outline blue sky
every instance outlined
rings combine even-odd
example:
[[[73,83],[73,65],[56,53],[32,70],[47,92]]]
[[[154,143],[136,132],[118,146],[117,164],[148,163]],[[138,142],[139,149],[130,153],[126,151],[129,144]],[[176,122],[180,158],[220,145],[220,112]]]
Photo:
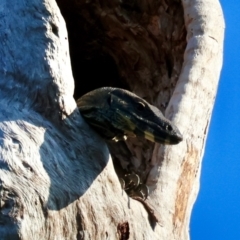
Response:
[[[194,207],[191,219],[190,232],[191,240],[240,240],[240,1],[236,0],[221,0],[226,25],[224,51],[224,63],[222,71],[216,100],[210,126],[202,168],[200,193]]]

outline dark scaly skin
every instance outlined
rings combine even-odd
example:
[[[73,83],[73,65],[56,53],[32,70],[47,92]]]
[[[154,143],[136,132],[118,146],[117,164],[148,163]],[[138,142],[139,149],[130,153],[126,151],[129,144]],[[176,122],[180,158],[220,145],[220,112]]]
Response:
[[[126,90],[117,88],[106,87],[94,90],[86,94],[77,100],[77,105],[82,116],[93,129],[103,138],[107,140],[112,140],[116,141],[121,140],[125,140],[129,137],[141,137],[149,140],[153,142],[157,142],[163,144],[177,144],[183,139],[181,134],[176,126],[163,116],[160,110],[150,104],[143,99],[132,93]],[[134,173],[130,173],[119,179],[123,188],[132,198],[143,203],[152,220],[159,223],[159,221],[153,210],[148,203],[144,202],[148,195],[148,188],[146,185],[141,183],[138,175]]]
[[[123,89],[107,87],[103,87],[92,91],[84,95],[77,100],[77,105],[82,115],[87,122],[103,139],[119,141],[117,140],[124,140],[128,137],[141,137],[149,140],[153,142],[157,142],[163,144],[177,144],[182,140],[182,136],[177,127],[167,119],[163,115],[159,109],[153,106],[143,99],[128,91]]]

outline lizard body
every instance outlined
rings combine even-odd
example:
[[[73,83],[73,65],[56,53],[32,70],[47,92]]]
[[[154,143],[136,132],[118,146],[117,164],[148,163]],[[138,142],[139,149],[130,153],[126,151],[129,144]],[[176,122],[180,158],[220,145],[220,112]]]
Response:
[[[141,137],[149,140],[153,142],[157,142],[163,144],[176,144],[182,141],[182,135],[176,126],[163,116],[160,110],[135,94],[123,89],[108,87],[104,87],[92,91],[84,95],[77,100],[77,105],[82,115],[87,122],[99,135],[105,139],[118,141],[119,140],[126,140],[127,137]]]
[[[121,140],[125,140],[129,137],[138,137],[147,139],[153,142],[157,142],[163,144],[177,144],[183,139],[181,134],[177,127],[167,119],[163,115],[160,110],[135,94],[123,89],[108,87],[104,87],[92,91],[84,95],[77,100],[77,105],[81,114],[86,121],[101,137],[105,139],[111,153],[113,149],[111,142]],[[122,187],[130,197],[143,203],[144,206],[148,212],[151,219],[156,222],[160,222],[151,206],[144,200],[148,197],[149,189],[147,185],[143,184],[136,171],[131,171],[126,174],[122,172],[126,163],[124,163],[119,159],[122,166],[122,170],[117,167],[115,169],[118,175]],[[124,153],[120,150],[128,151],[130,150],[124,148],[122,149],[118,143],[117,148],[121,155]],[[119,162],[113,159],[114,163],[118,166]]]

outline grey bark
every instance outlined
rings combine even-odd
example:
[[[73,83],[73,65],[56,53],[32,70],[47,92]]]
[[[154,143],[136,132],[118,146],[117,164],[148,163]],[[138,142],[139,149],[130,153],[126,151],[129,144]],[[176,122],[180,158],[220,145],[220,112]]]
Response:
[[[15,1],[15,0],[1,2],[0,13],[0,109],[0,239],[128,239],[124,232],[130,232],[130,239],[189,239],[188,229],[191,210],[198,191],[200,169],[208,127],[217,87],[222,61],[222,47],[224,26],[222,14],[218,1],[214,0],[182,1],[187,38],[187,43],[182,64],[177,61],[173,68],[176,74],[171,77],[173,87],[169,88],[171,81],[159,83],[157,74],[154,85],[149,84],[147,89],[149,100],[160,108],[167,104],[165,115],[179,127],[184,136],[184,141],[177,146],[160,146],[156,144],[150,154],[151,172],[147,181],[151,188],[151,192],[147,202],[154,209],[154,213],[160,220],[153,224],[143,204],[128,197],[121,187],[114,169],[106,144],[81,118],[72,95],[74,88],[68,49],[68,39],[65,23],[55,2],[51,0]],[[133,73],[129,84],[132,90],[142,96],[145,85],[144,81],[140,84],[135,80],[137,75],[147,79],[152,73],[147,61],[141,64],[147,68],[147,75],[143,72]],[[154,28],[149,29],[156,41],[159,31],[159,19],[157,14],[152,20]],[[172,36],[178,31],[173,29],[168,33]],[[152,67],[158,69],[160,62]],[[140,153],[145,156],[140,146]],[[164,10],[160,8],[158,13]],[[122,76],[125,77],[123,69]]]

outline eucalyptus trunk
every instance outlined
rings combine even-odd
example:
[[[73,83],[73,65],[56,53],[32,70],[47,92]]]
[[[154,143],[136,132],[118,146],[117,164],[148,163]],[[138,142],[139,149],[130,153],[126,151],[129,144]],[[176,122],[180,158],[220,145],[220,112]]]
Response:
[[[0,239],[149,239],[184,240],[189,239],[189,223],[192,208],[197,196],[202,159],[222,63],[224,24],[221,8],[217,0],[202,0],[182,1],[174,0],[156,1],[95,0],[91,1],[75,0],[43,0],[23,1],[12,0],[2,2],[0,10],[0,108]],[[83,119],[76,107],[75,98],[94,88],[106,85],[125,88],[135,93],[160,109],[180,130],[184,138],[180,144],[172,146],[154,144],[138,139],[131,139],[110,149],[101,137],[96,134]],[[117,161],[132,161],[138,173],[151,190],[145,202],[132,199],[122,189],[111,158]]]

